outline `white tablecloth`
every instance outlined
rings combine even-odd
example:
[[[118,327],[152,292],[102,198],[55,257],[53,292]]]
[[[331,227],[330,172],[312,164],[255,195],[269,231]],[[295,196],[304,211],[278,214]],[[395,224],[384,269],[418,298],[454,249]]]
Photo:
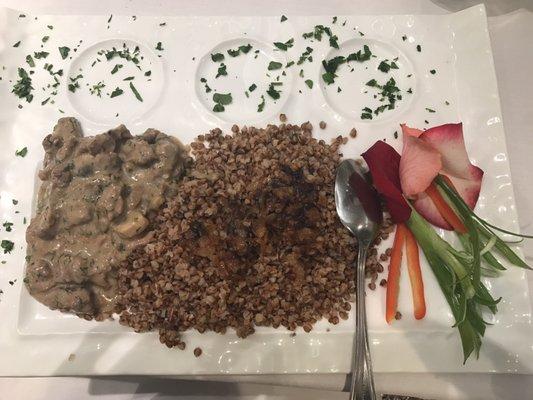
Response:
[[[87,399],[97,397],[105,399],[304,399],[346,399],[348,394],[340,392],[345,382],[345,375],[286,375],[279,376],[202,377],[203,381],[179,380],[172,378],[116,377],[94,379],[86,378],[0,378],[0,399]],[[533,0],[492,0],[485,2],[489,16],[489,23],[507,140],[521,229],[525,232],[533,232],[533,187],[531,177],[533,162]],[[209,0],[182,1],[142,0],[88,1],[84,0],[0,0],[0,5],[20,9],[29,13],[72,14],[180,15],[266,15],[375,14],[437,14],[457,11],[479,2],[474,0],[405,0],[362,1],[358,0],[303,0],[290,2],[283,0],[235,0],[231,1]],[[376,383],[379,391],[385,393],[409,394],[432,399],[472,399],[495,400],[533,398],[533,376],[476,374],[377,374]],[[533,263],[533,241],[523,245],[528,263]],[[530,291],[533,286],[533,272],[529,278]]]

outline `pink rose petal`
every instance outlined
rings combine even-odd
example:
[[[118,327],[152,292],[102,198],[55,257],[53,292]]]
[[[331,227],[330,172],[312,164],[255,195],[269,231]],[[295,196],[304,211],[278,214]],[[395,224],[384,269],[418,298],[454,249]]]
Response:
[[[399,167],[401,185],[403,192],[406,196],[411,197],[424,192],[432,182],[442,168],[441,155],[435,148],[426,142],[416,137],[412,136],[404,135],[403,149]]]

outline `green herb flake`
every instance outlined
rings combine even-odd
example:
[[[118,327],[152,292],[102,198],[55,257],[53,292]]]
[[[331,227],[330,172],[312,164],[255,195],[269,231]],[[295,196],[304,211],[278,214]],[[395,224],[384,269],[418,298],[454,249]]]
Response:
[[[211,58],[213,62],[220,62],[224,60],[224,55],[221,53],[214,53],[216,54],[211,54]]]
[[[123,90],[121,88],[117,87],[112,91],[111,95],[110,93],[110,98],[113,98],[119,96],[123,94]]]
[[[15,156],[24,157],[27,155],[28,151],[27,147],[25,147],[19,150],[16,150],[15,155]]]
[[[407,40],[407,36],[405,35],[403,35],[402,38],[403,41],[406,41]]]
[[[47,25],[47,27],[49,30],[53,30],[53,26],[51,25]]]
[[[165,49],[162,46],[162,42],[157,42],[157,44],[155,48],[155,49],[159,51],[163,51]]]
[[[445,101],[445,105],[449,106],[451,104],[447,101]]]
[[[239,50],[244,54],[246,54],[254,47],[250,44],[246,44],[248,45],[243,45],[239,46]]]
[[[33,95],[31,92],[35,89],[31,85],[32,81],[25,69],[18,67],[18,74],[19,78],[14,85],[12,89],[12,93],[13,93],[18,97],[26,100],[29,104],[33,99]]]
[[[0,245],[3,250],[3,252],[4,254],[11,253],[14,247],[14,242],[13,242],[9,240],[2,240]]]
[[[58,47],[58,49],[62,59],[64,60],[68,57],[70,50],[70,48],[65,46],[61,46],[63,47]]]
[[[90,90],[91,95],[97,94],[96,95],[99,97],[101,97],[101,91],[106,85],[101,81],[99,81],[99,82],[91,87]]]
[[[167,25],[166,22],[163,22],[158,25],[161,27],[163,27]]]
[[[222,105],[218,103],[214,105],[213,110],[215,112],[221,112],[225,111],[225,107]]]
[[[122,68],[123,68],[123,65],[121,64],[116,64],[111,71],[111,74],[115,74],[117,72]]]
[[[417,45],[416,48],[417,51],[420,52],[421,52],[421,45]]]
[[[12,204],[14,205],[18,205],[19,201],[15,199],[12,199]]]
[[[35,63],[31,55],[27,55],[26,58],[26,63],[32,68],[36,67],[35,66]]]
[[[43,43],[46,43],[48,41],[50,37],[49,36],[45,36],[41,39]]]
[[[42,59],[46,58],[49,54],[50,53],[43,51],[39,51],[41,52],[34,52],[33,58],[34,57],[36,59]]]
[[[7,222],[7,221],[3,223],[3,227],[5,228],[6,232],[10,232],[12,231],[12,227],[14,224],[10,222]]]
[[[15,43],[12,47],[16,48],[19,47],[20,43],[21,45],[21,41],[19,41]]]
[[[135,78],[134,76],[130,76],[125,78],[124,77],[123,81],[130,81],[135,79]]]
[[[306,81],[305,79],[305,84],[310,88],[308,89],[312,89],[313,87],[314,82],[312,80],[308,79]]]
[[[50,97],[47,98],[41,102],[41,106],[43,106],[47,104],[50,100]]]
[[[137,99],[138,101],[143,102],[143,99],[138,91],[131,81],[129,82],[129,86],[131,90]]]
[[[275,86],[278,86],[274,83],[271,83],[266,93],[272,98],[275,100],[279,99],[280,98],[280,94],[281,92],[275,89]]]
[[[277,70],[281,68],[282,67],[282,63],[277,62],[273,61],[272,60],[269,64],[267,69],[270,71],[275,70]]]
[[[264,95],[261,95],[261,101],[258,105],[258,106],[257,112],[262,112],[264,110],[265,104],[265,99]]]
[[[434,69],[430,70],[429,72],[434,75],[435,73],[436,75],[436,70]]]
[[[282,15],[280,21],[281,23],[286,21],[288,18],[284,15]]]
[[[426,110],[430,113],[435,113],[436,111],[432,109],[428,108],[425,108],[425,110]]]
[[[228,105],[232,103],[232,94],[230,93],[222,94],[224,93],[215,93],[213,96],[213,101],[218,104],[224,105]]]
[[[294,65],[295,63],[294,61],[290,61],[286,64],[285,68],[288,68]]]
[[[383,61],[381,61],[377,68],[379,70],[385,73],[388,73],[391,67],[390,66],[387,62]]]
[[[227,76],[227,68],[225,64],[223,62],[218,69],[215,78],[218,78],[220,76]]]
[[[148,76],[147,77],[151,76],[151,71],[146,71],[144,74],[144,76]]]
[[[254,83],[255,84],[250,85],[249,90],[248,88],[249,92],[253,92],[257,87],[258,86]]]
[[[290,48],[293,47],[294,41],[294,39],[292,38],[283,43],[281,42],[273,42],[274,46],[283,51],[287,51],[289,47]]]

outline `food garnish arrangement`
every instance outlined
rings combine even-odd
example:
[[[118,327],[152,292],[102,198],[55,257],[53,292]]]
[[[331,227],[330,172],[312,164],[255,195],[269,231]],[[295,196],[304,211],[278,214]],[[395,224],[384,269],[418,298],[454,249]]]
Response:
[[[157,331],[162,345],[185,349],[184,331],[224,333],[232,328],[241,339],[253,334],[258,326],[310,332],[322,318],[334,325],[349,318],[354,302],[357,241],[340,223],[335,208],[334,182],[337,167],[343,158],[352,158],[365,167],[385,210],[382,225],[366,260],[367,296],[384,296],[386,307],[383,317],[389,325],[402,317],[423,321],[427,308],[424,280],[435,278],[450,308],[466,361],[472,355],[479,356],[484,333],[504,294],[492,292],[485,279],[501,276],[509,266],[530,269],[503,238],[529,236],[508,232],[479,217],[474,210],[483,184],[483,170],[469,161],[460,121],[419,129],[402,124],[397,127],[404,147],[400,155],[387,141],[379,140],[371,147],[352,154],[342,152],[344,144],[357,138],[356,128],[327,142],[313,137],[313,129],[327,127],[323,120],[317,128],[302,120],[295,125],[282,113],[279,123],[260,126],[235,125],[225,132],[217,128],[197,136],[192,143],[180,143],[178,134],[150,129],[137,136],[121,125],[95,136],[84,136],[80,123],[74,117],[62,117],[42,142],[45,155],[39,174],[37,205],[26,232],[27,252],[24,281],[27,290],[36,300],[50,308],[89,320],[114,319],[138,332]],[[376,61],[378,77],[365,83],[364,93],[370,92],[379,106],[360,109],[360,123],[380,118],[414,93],[411,87],[400,88],[388,73],[402,67],[398,58],[380,60],[366,44],[359,51],[324,59],[321,85],[338,85],[336,92],[350,89],[339,85],[339,71],[351,73]],[[85,73],[69,77],[68,91],[74,96],[86,88],[93,97],[113,101],[120,96],[133,95],[137,103],[145,100],[137,82],[155,77],[139,48],[124,47],[100,50],[92,66],[105,66],[114,77],[124,74],[123,87],[84,83]],[[324,41],[339,51],[338,38],[332,29],[341,22],[335,17],[329,26],[319,24],[300,38],[310,45],[293,61],[268,63],[266,74],[271,81],[267,86],[252,84],[243,95],[258,100],[257,114],[277,101],[283,91],[285,71],[313,61],[313,44]],[[199,85],[214,114],[221,115],[232,108],[237,94],[224,91],[230,61],[238,57],[258,58],[259,50],[248,44],[209,55],[217,75],[199,77]],[[27,57],[27,67],[21,67],[12,91],[22,102],[31,103],[35,93],[31,80],[37,64],[49,54],[43,50]],[[413,314],[398,309],[401,274],[408,274],[410,287],[401,290],[412,297]],[[55,82],[42,105],[51,104],[63,71],[44,66]],[[277,52],[285,53],[296,43],[294,38],[272,44]],[[450,243],[443,239],[441,230],[454,231],[458,240]],[[64,60],[77,50],[62,46],[58,50]],[[309,90],[315,84],[301,70],[299,75]],[[3,253],[13,250],[13,242],[2,240]],[[392,234],[394,241],[389,249],[383,244]],[[163,52],[165,44],[158,42],[154,51]],[[402,271],[402,259],[406,259],[407,271]],[[15,155],[25,157],[26,147]],[[196,348],[193,353],[199,357],[203,350]]]

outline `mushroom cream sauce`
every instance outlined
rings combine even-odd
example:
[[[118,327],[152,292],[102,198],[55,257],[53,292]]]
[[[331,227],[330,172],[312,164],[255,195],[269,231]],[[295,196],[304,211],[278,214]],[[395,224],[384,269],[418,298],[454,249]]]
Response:
[[[150,241],[150,219],[166,198],[176,195],[178,184],[191,160],[182,144],[176,139],[151,128],[139,136],[132,136],[124,125],[95,136],[84,138],[79,124],[75,118],[61,118],[52,133],[42,141],[45,151],[44,168],[38,173],[42,183],[39,191],[36,214],[27,230],[28,257],[25,282],[30,294],[39,301],[51,308],[74,313],[83,318],[105,319],[114,312],[117,293],[116,266],[126,258],[133,249]]]

